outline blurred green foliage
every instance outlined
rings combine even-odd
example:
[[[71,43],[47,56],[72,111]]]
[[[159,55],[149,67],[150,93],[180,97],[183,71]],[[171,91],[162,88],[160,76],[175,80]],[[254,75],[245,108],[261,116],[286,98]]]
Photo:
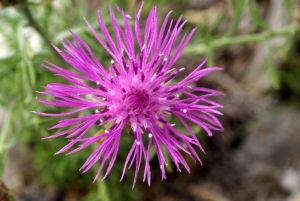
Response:
[[[63,0],[59,1],[41,0],[39,1],[29,1],[16,7],[2,8],[0,12],[0,35],[1,47],[5,52],[5,57],[0,57],[0,105],[7,109],[8,113],[0,134],[0,171],[5,162],[8,148],[19,143],[25,143],[31,146],[34,166],[41,180],[45,185],[54,186],[65,191],[80,189],[88,193],[81,200],[139,200],[141,195],[141,184],[140,179],[135,188],[131,190],[134,174],[133,170],[128,170],[123,181],[119,182],[124,162],[133,139],[125,133],[122,140],[118,157],[112,172],[104,182],[97,180],[95,185],[91,183],[97,171],[97,167],[83,175],[77,171],[92,151],[93,146],[69,156],[59,155],[55,156],[52,155],[67,143],[64,138],[43,141],[39,140],[58,131],[47,130],[60,118],[48,118],[35,115],[29,111],[38,111],[56,113],[66,109],[49,107],[38,103],[35,99],[36,95],[35,91],[43,91],[41,87],[53,82],[58,82],[62,83],[66,81],[59,77],[54,77],[52,73],[41,66],[44,60],[57,64],[65,68],[71,69],[52,49],[50,42],[62,49],[60,41],[66,38],[71,39],[70,29],[84,39],[104,66],[110,61],[110,57],[100,46],[89,30],[81,16],[86,17],[93,27],[97,27],[97,12],[90,12],[85,1],[77,1]],[[296,34],[296,25],[291,23],[279,30],[270,30],[268,25],[259,14],[258,8],[254,1],[247,0],[243,1],[237,0],[232,0],[234,15],[230,27],[226,33],[219,33],[218,28],[223,21],[223,15],[219,14],[214,22],[209,27],[205,16],[199,24],[197,32],[190,46],[186,47],[185,54],[191,54],[200,53],[206,55],[209,59],[209,65],[214,65],[213,54],[215,49],[226,46],[251,42],[264,42],[268,39],[275,36],[284,36],[285,42],[277,51],[284,56],[288,54]],[[274,66],[272,54],[276,54],[266,45],[269,55],[265,66],[270,69],[270,74],[275,88],[279,88],[282,79],[287,83],[292,82],[290,86],[296,86],[297,78],[289,79],[295,75],[288,74],[283,78],[278,73]],[[249,11],[253,21],[253,34],[241,36],[235,36],[240,17],[245,10]],[[144,15],[151,9],[152,5],[162,5],[169,3],[177,5],[178,9],[172,16],[177,19],[182,11],[180,7],[185,1],[156,0],[145,2]],[[110,32],[113,32],[109,17],[109,12],[105,1],[101,11]],[[129,9],[131,1],[113,0],[108,2],[113,5],[117,3],[121,8]],[[290,1],[286,0],[285,4],[290,13],[293,11]],[[192,130],[198,135],[201,131],[199,127],[193,126]],[[173,168],[169,160],[167,169],[170,173]],[[159,175],[159,170],[153,170],[152,175]],[[133,14],[139,6],[137,2],[133,11],[129,11]],[[92,134],[98,132],[95,126],[90,133]],[[300,95],[299,89],[295,87],[295,91]],[[186,29],[191,29],[193,25],[188,25]],[[155,158],[155,153],[152,149],[152,157]],[[186,129],[179,129],[184,133]],[[163,17],[167,11],[163,14],[158,15]],[[178,123],[175,119],[174,123]]]

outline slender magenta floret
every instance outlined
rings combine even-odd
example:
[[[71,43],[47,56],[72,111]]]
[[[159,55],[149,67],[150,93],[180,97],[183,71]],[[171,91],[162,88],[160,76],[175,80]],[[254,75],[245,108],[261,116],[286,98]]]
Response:
[[[162,174],[162,179],[166,179],[166,161],[162,150],[164,146],[179,172],[181,163],[190,172],[189,167],[181,152],[188,154],[194,160],[201,161],[193,147],[198,147],[204,152],[202,147],[188,123],[194,123],[207,132],[208,136],[212,135],[211,130],[224,130],[215,114],[221,114],[217,109],[223,107],[208,98],[224,94],[211,89],[189,86],[194,82],[214,71],[222,69],[215,67],[202,69],[205,61],[179,82],[171,81],[185,68],[177,69],[172,68],[196,29],[192,30],[190,34],[184,36],[178,41],[178,37],[186,21],[181,22],[181,17],[175,22],[171,21],[167,27],[171,12],[169,12],[159,29],[158,24],[158,19],[156,15],[156,7],[153,7],[149,14],[143,32],[139,22],[143,4],[133,19],[117,7],[123,17],[124,23],[124,29],[118,24],[111,6],[109,6],[111,20],[114,30],[114,39],[108,30],[99,11],[98,14],[98,22],[102,36],[98,35],[94,28],[85,20],[92,33],[104,49],[111,55],[112,59],[108,68],[104,68],[86,43],[78,36],[72,32],[74,42],[66,40],[62,43],[65,49],[64,51],[54,47],[64,60],[76,69],[78,73],[67,70],[48,62],[44,66],[56,75],[64,77],[70,84],[51,83],[45,87],[46,91],[41,93],[53,97],[52,101],[37,99],[41,103],[52,106],[75,108],[70,112],[55,114],[36,112],[35,113],[44,116],[67,116],[78,113],[84,110],[93,111],[91,115],[63,119],[50,129],[65,128],[65,130],[48,137],[46,139],[62,136],[70,140],[68,144],[60,150],[57,154],[67,151],[76,144],[81,144],[68,154],[74,153],[94,143],[97,147],[80,169],[84,172],[88,171],[94,164],[99,162],[100,166],[95,178],[95,181],[107,162],[109,164],[103,179],[107,177],[116,159],[122,134],[128,126],[133,134],[133,143],[125,162],[122,178],[127,167],[131,167],[135,163],[135,175],[133,185],[135,185],[138,173],[143,160],[145,161],[144,176],[150,186],[150,171],[149,158],[151,146],[155,147]],[[177,130],[175,124],[166,120],[168,115],[174,115],[184,128],[188,131],[189,135],[184,134]],[[108,129],[98,135],[90,137],[86,135],[94,124],[102,128],[111,125]],[[134,26],[129,26],[132,19]],[[148,140],[142,139],[144,134]],[[86,84],[94,82],[93,86]]]

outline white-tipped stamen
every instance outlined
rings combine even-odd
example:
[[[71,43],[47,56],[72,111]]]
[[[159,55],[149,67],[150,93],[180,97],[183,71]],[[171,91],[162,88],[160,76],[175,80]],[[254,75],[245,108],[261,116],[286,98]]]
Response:
[[[185,68],[180,68],[179,71],[181,71],[185,70]]]
[[[152,134],[150,132],[148,135],[149,138],[152,138]]]
[[[159,102],[162,102],[166,100],[166,98],[158,98]]]
[[[114,60],[111,60],[111,64],[114,64]]]
[[[187,88],[192,88],[192,87],[188,85]]]
[[[187,109],[183,109],[183,112],[186,113],[187,113]]]
[[[146,46],[146,44],[143,45],[141,50],[144,50]]]
[[[165,57],[164,60],[165,61],[167,61],[169,59]]]
[[[159,54],[159,56],[164,56],[164,53],[160,53],[162,54]]]
[[[99,119],[102,124],[103,120],[103,119],[101,118]]]
[[[107,130],[105,130],[105,133],[109,133],[109,131]]]
[[[137,141],[136,144],[139,145],[140,145],[140,141]]]
[[[97,109],[94,111],[97,113],[99,113],[99,110]]]
[[[169,124],[173,127],[177,124]]]
[[[101,82],[97,81],[97,85],[101,84],[99,83]]]

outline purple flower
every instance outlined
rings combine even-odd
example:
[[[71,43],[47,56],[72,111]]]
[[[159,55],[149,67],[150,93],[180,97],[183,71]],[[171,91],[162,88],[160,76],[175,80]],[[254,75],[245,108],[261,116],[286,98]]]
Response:
[[[100,165],[95,181],[106,163],[109,163],[103,179],[108,175],[116,159],[122,134],[125,128],[132,130],[133,143],[126,159],[121,181],[127,167],[131,167],[135,161],[135,169],[134,186],[142,161],[145,161],[144,174],[144,181],[146,177],[150,186],[150,174],[151,176],[149,161],[150,149],[154,144],[163,179],[166,179],[166,161],[162,150],[164,146],[179,172],[181,163],[190,172],[189,167],[181,152],[188,154],[194,160],[201,161],[193,147],[198,147],[204,151],[189,124],[194,123],[207,132],[208,136],[212,135],[211,130],[222,130],[224,129],[214,114],[222,114],[215,109],[223,107],[208,98],[223,94],[220,92],[206,88],[189,86],[194,82],[214,71],[222,69],[215,67],[202,69],[205,61],[196,68],[187,76],[179,82],[171,81],[185,68],[177,69],[171,68],[196,30],[192,30],[190,34],[178,40],[179,35],[186,21],[181,22],[181,18],[167,25],[171,12],[166,16],[161,27],[158,27],[158,19],[156,15],[156,7],[153,7],[148,16],[144,30],[142,32],[139,21],[143,5],[134,17],[132,28],[129,23],[130,17],[117,7],[124,19],[124,29],[117,23],[113,10],[109,5],[111,21],[114,29],[114,38],[109,32],[99,11],[98,23],[103,37],[99,36],[91,25],[85,20],[91,31],[102,46],[113,57],[107,71],[96,57],[87,44],[78,36],[71,32],[75,42],[67,40],[63,43],[65,52],[53,46],[63,59],[76,69],[78,73],[66,70],[47,61],[46,68],[68,80],[71,85],[55,83],[48,84],[45,88],[47,92],[39,92],[53,97],[52,101],[37,99],[41,103],[52,106],[76,108],[72,111],[58,114],[34,112],[43,116],[67,116],[86,110],[91,114],[74,118],[66,118],[50,129],[65,128],[67,129],[46,138],[52,138],[63,136],[69,140],[68,144],[55,154],[67,151],[77,143],[81,144],[68,154],[74,153],[94,143],[97,147],[80,169],[84,172],[88,171],[98,161]],[[86,135],[94,124],[104,131],[91,137]],[[165,118],[173,114],[181,124],[176,126],[172,122],[168,122]],[[188,135],[180,132],[175,128],[181,126],[187,130]]]

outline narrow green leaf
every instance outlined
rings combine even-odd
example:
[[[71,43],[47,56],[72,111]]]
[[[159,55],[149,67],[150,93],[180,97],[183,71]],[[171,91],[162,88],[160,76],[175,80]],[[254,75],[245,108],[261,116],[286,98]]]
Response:
[[[254,2],[249,7],[249,12],[251,17],[253,21],[253,30],[255,30],[261,28],[267,30],[269,30],[269,26],[260,15],[259,10],[259,9],[258,5]]]
[[[267,58],[264,65],[265,68],[269,69],[272,80],[272,84],[274,88],[275,90],[276,88],[276,90],[280,88],[280,80],[278,72],[278,70],[277,70],[272,57],[273,53],[269,45],[269,44],[266,45],[267,51]]]

